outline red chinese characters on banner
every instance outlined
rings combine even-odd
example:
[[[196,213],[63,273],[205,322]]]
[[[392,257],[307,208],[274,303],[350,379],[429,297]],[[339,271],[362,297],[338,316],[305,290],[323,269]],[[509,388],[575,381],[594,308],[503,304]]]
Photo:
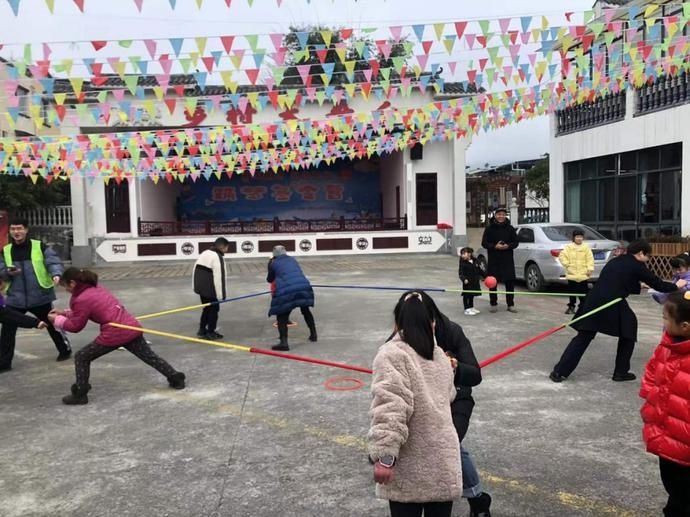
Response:
[[[299,193],[303,201],[316,201],[317,195],[319,188],[311,184],[303,184],[296,187],[295,191]]]
[[[271,187],[272,195],[273,199],[278,202],[289,202],[292,195],[292,191],[289,185],[280,185],[278,184]]]
[[[248,104],[244,112],[235,107],[231,107],[226,113],[226,120],[233,125],[244,124],[251,124],[253,121],[253,115],[257,113],[257,110],[250,104]]]
[[[187,124],[183,124],[181,127],[195,127],[202,123],[207,117],[207,114],[202,106],[196,106],[194,113],[190,113],[186,108],[184,112],[185,118],[188,122]]]
[[[344,186],[341,184],[326,184],[326,199],[333,201],[342,201],[344,192]]]
[[[237,193],[235,187],[213,187],[212,192],[212,201],[217,202],[237,202]]]
[[[256,201],[260,200],[264,198],[268,191],[267,187],[263,186],[245,186],[240,188],[240,192],[244,195],[245,199],[251,201]]]

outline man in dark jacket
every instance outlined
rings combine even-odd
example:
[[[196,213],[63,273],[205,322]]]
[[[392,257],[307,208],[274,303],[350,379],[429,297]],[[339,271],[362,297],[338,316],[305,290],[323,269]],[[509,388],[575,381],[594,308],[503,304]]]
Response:
[[[494,217],[490,221],[489,226],[485,229],[482,240],[482,246],[487,250],[488,260],[487,275],[495,277],[500,282],[504,283],[507,291],[513,293],[515,286],[515,268],[513,256],[513,250],[518,247],[518,240],[515,228],[510,223],[507,217],[506,209],[501,207],[496,210]],[[498,294],[490,293],[490,312],[497,313]],[[506,300],[509,312],[516,313],[513,294],[506,294]],[[493,287],[490,291],[496,291],[498,287]]]
[[[69,359],[71,355],[71,347],[66,337],[49,323],[48,316],[53,307],[53,302],[56,298],[54,288],[59,282],[63,267],[56,253],[40,241],[28,238],[29,227],[27,221],[22,219],[11,220],[9,227],[11,242],[3,248],[2,259],[0,263],[0,280],[9,284],[6,301],[7,307],[22,314],[29,312],[46,324],[50,335],[59,353],[57,360],[62,361]],[[0,373],[11,370],[16,340],[17,324],[5,323],[0,333]]]
[[[454,380],[457,391],[456,397],[451,404],[451,413],[461,446],[461,457],[463,480],[463,497],[467,499],[471,510],[470,517],[490,517],[491,496],[482,490],[480,479],[470,453],[462,444],[467,431],[475,403],[472,394],[472,388],[482,383],[481,369],[475,356],[470,342],[464,333],[461,326],[451,320],[439,310],[432,298],[422,291],[423,302],[434,316],[435,328],[434,332],[437,343],[446,353],[457,361]]]
[[[632,294],[641,294],[641,282],[660,292],[672,292],[686,285],[686,281],[680,280],[674,284],[659,279],[645,265],[651,255],[651,247],[644,239],[632,243],[628,246],[626,254],[610,260],[603,269],[598,280],[578,310],[575,317],[593,310],[617,298],[623,298],[623,300],[600,312],[573,325],[578,334],[570,342],[550,375],[552,382],[562,382],[574,371],[590,343],[599,332],[619,338],[614,371],[612,380],[618,382],[635,380],[636,376],[630,372],[630,362],[637,337],[637,318],[625,299]]]
[[[226,298],[226,271],[223,257],[229,247],[229,240],[219,236],[215,241],[212,247],[201,253],[194,266],[193,279],[194,292],[199,295],[202,304],[208,304],[202,311],[199,328],[197,336],[203,339],[215,340],[224,337],[217,330],[217,326],[219,311],[219,301]]]
[[[268,268],[267,283],[275,283],[275,290],[271,302],[269,316],[276,315],[280,342],[272,347],[273,350],[285,351],[289,350],[288,337],[288,327],[289,317],[292,310],[299,307],[306,323],[310,331],[309,340],[313,342],[317,342],[317,336],[314,318],[309,308],[314,306],[314,294],[310,283],[302,271],[296,259],[287,255],[284,246],[275,246],[273,250],[273,258],[269,261]]]

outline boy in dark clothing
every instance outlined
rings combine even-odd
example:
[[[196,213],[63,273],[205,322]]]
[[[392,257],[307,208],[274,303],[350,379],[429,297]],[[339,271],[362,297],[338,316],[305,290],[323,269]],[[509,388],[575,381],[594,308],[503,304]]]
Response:
[[[34,317],[28,316],[5,306],[5,301],[2,293],[4,285],[0,280],[0,325],[8,324],[22,328],[33,328],[44,329],[48,326],[43,322]]]
[[[459,275],[463,291],[462,296],[463,300],[464,314],[471,316],[477,315],[481,312],[474,308],[474,297],[481,295],[477,293],[466,293],[465,291],[480,291],[480,278],[485,278],[485,274],[478,265],[473,255],[474,251],[472,248],[466,247],[461,249],[460,253],[459,268]]]

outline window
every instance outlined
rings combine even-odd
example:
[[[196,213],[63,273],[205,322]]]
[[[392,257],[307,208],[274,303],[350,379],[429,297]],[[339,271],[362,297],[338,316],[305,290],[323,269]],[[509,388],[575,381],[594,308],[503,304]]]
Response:
[[[521,228],[518,233],[518,241],[521,243],[535,243],[534,230],[527,228]]]
[[[17,98],[18,96],[19,108],[19,113],[24,116],[29,117],[30,109],[30,97],[29,99],[30,90],[22,86],[17,86],[16,93]]]
[[[565,220],[572,223],[585,223],[617,239],[631,240],[642,235],[664,234],[680,228],[682,189],[682,179],[683,147],[681,142],[667,145],[587,159],[564,164],[565,184]]]
[[[597,232],[585,226],[577,225],[563,225],[561,226],[543,226],[542,229],[547,238],[553,241],[557,241],[561,242],[566,241],[572,241],[572,236],[574,230],[584,230],[586,240],[606,240],[603,236]]]

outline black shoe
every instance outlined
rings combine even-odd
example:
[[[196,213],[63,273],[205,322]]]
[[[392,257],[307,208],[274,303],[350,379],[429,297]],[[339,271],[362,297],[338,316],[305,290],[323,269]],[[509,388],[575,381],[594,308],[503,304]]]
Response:
[[[612,377],[612,381],[619,382],[632,381],[636,379],[636,375],[630,372],[625,372],[627,373],[620,374],[614,373]]]
[[[315,331],[311,333],[308,339],[312,342],[317,342],[317,334]]]
[[[197,332],[196,336],[201,339],[208,339],[208,333],[205,331],[200,330],[200,331]]]
[[[288,351],[289,349],[288,342],[286,337],[281,337],[279,343],[271,347],[273,349],[271,350],[282,351]]]
[[[468,502],[470,506],[470,517],[491,517],[490,511],[490,507],[492,500],[491,495],[483,491],[479,496],[472,498],[468,498]]]
[[[12,369],[11,365],[3,365],[5,366],[0,366],[0,373],[3,373],[11,371]]]
[[[60,352],[56,360],[57,361],[59,362],[69,360],[72,354],[72,350],[69,350],[64,352]]]
[[[62,399],[63,403],[67,405],[84,405],[88,403],[87,393],[90,388],[90,384],[85,387],[80,387],[75,384],[71,386],[71,394],[66,396]]]
[[[551,380],[556,383],[560,383],[567,379],[567,377],[561,375],[554,371],[552,371],[549,376],[550,380]]]
[[[184,373],[180,372],[176,372],[176,373],[167,378],[170,387],[176,389],[180,390],[185,388],[185,380],[186,378]]]
[[[206,336],[207,336],[206,339],[212,340],[216,340],[221,339],[224,337],[223,335],[215,331],[210,331],[212,332],[208,332]]]
[[[568,307],[565,312],[565,314],[575,314],[575,310],[574,307],[568,306]]]

